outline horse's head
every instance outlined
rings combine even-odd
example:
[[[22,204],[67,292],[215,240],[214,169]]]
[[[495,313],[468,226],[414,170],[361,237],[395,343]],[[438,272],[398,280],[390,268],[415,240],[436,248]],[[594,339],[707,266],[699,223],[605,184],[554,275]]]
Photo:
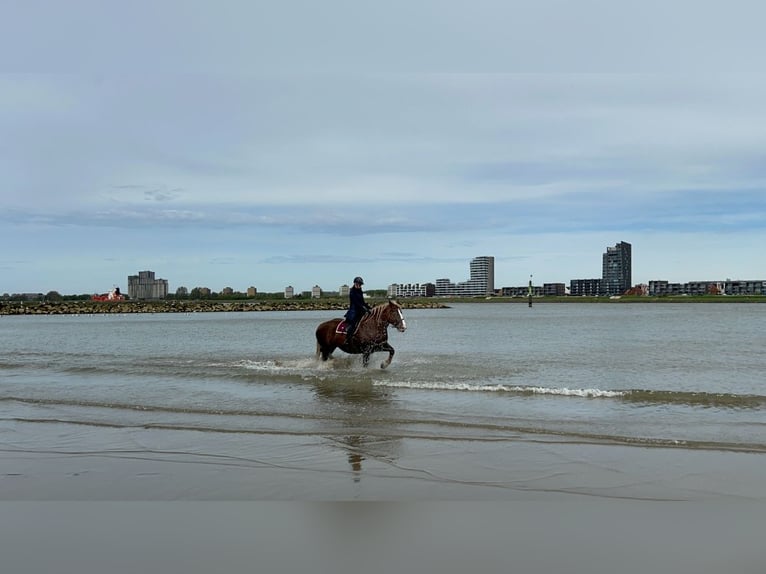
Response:
[[[406,330],[406,323],[401,310],[401,306],[393,299],[389,299],[387,304],[385,304],[383,310],[384,314],[383,316],[387,323],[395,327],[398,331],[403,332]]]

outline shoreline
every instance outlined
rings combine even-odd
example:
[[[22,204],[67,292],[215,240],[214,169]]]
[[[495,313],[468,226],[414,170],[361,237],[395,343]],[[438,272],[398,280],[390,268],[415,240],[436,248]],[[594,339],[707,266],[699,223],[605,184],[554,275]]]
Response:
[[[191,301],[164,300],[160,301],[117,301],[113,302],[97,301],[29,302],[0,302],[0,315],[79,315],[102,314],[154,313],[245,312],[281,311],[321,311],[330,310],[345,311],[349,307],[346,302],[327,300],[247,300],[215,301],[197,300]],[[423,301],[402,303],[403,309],[418,309],[449,308],[444,303]]]
[[[293,299],[201,300],[119,301],[0,301],[0,315],[78,315],[101,314],[151,313],[243,312],[280,311],[326,311],[330,310],[345,311],[348,306],[346,301],[338,298],[322,299]],[[531,304],[610,304],[725,303],[745,303],[749,304],[766,303],[766,296],[707,296],[665,296],[661,297],[631,296],[617,298],[556,296],[533,298]],[[397,299],[403,309],[447,309],[453,304],[477,303],[482,304],[530,304],[527,297],[493,297],[482,298],[417,298]]]
[[[411,437],[395,439],[380,433],[361,431],[365,439],[351,443],[329,439],[321,433],[259,432],[258,439],[238,433],[205,432],[194,429],[167,429],[144,427],[93,428],[63,421],[45,423],[21,421],[3,424],[3,430],[13,429],[13,438],[0,454],[5,474],[0,482],[0,501],[216,500],[393,501],[463,500],[554,501],[605,500],[766,503],[761,484],[763,454],[576,442],[540,441],[538,437],[522,435],[513,440],[481,442],[457,437]]]

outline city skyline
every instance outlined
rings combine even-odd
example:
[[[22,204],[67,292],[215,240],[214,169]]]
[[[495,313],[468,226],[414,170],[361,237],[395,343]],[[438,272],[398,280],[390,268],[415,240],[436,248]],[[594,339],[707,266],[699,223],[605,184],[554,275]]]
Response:
[[[601,275],[600,251],[620,236],[640,250],[632,264],[633,283],[766,276],[766,161],[766,77],[758,66],[747,72],[747,49],[723,65],[720,46],[712,49],[705,33],[732,47],[759,37],[755,17],[724,39],[720,25],[726,10],[700,27],[666,27],[670,15],[704,17],[694,4],[666,6],[657,18],[644,11],[611,21],[606,12],[559,2],[556,23],[543,8],[496,3],[490,12],[435,9],[449,33],[442,35],[424,18],[406,46],[393,42],[402,61],[378,68],[362,56],[353,67],[331,69],[338,56],[355,56],[345,43],[333,57],[318,56],[329,37],[319,27],[291,36],[290,53],[282,43],[267,49],[259,44],[274,36],[251,28],[273,20],[293,27],[299,24],[286,9],[233,0],[232,10],[169,1],[145,16],[110,5],[50,4],[43,19],[31,4],[15,2],[3,14],[10,24],[0,41],[14,62],[0,78],[0,130],[5,144],[0,159],[0,292],[59,291],[71,293],[102,292],[123,281],[127,270],[154,269],[176,285],[255,285],[273,293],[286,286],[341,285],[358,275],[381,289],[393,278],[465,277],[464,263],[477,253],[494,253],[497,286],[524,285],[532,274],[540,284]],[[521,15],[556,33],[541,43],[558,55],[582,55],[579,65],[554,65],[550,59],[509,67],[509,54],[539,54],[540,38],[532,26],[508,35],[505,22],[522,22]],[[653,53],[662,65],[682,54],[681,32],[702,34],[689,44],[705,65],[679,65],[669,73],[654,65],[606,65],[604,57]],[[458,60],[436,65],[409,65],[426,54],[449,54]],[[609,31],[612,42],[583,51],[589,37],[583,30],[594,30],[592,41]],[[382,15],[359,6],[359,22],[380,24]],[[50,51],[29,41],[32,28],[58,50]],[[709,62],[719,62],[726,75],[710,73]],[[487,49],[487,26],[499,43]],[[317,60],[302,66],[289,54]],[[131,29],[129,44],[114,43]],[[647,43],[641,24],[654,32]],[[333,11],[323,4],[322,21]],[[56,58],[63,71],[44,58]]]
[[[389,282],[385,288],[378,286],[368,286],[367,290],[386,291],[389,296],[473,296],[495,294],[506,296],[526,295],[529,289],[534,288],[535,296],[544,295],[617,295],[637,289],[646,295],[723,293],[729,291],[745,294],[766,294],[766,280],[753,277],[733,278],[725,277],[672,281],[662,278],[657,278],[644,282],[631,282],[632,258],[632,244],[620,241],[613,246],[606,246],[602,254],[602,276],[589,278],[579,277],[566,280],[535,283],[531,274],[528,283],[513,285],[494,285],[495,257],[486,255],[475,256],[468,262],[469,279],[455,283],[450,276],[419,282]],[[273,291],[261,289],[252,284],[244,288],[226,286],[218,288],[207,285],[186,285],[170,286],[169,280],[155,277],[155,271],[143,270],[127,277],[129,299],[161,299],[167,295],[181,293],[185,296],[196,289],[208,293],[247,293],[249,297],[259,293],[283,293],[286,298],[306,294],[314,298],[323,293],[334,293],[343,296],[348,293],[349,283],[343,283],[336,288],[328,288],[315,283],[309,288],[297,288],[290,284]],[[15,295],[45,295],[39,291],[3,293],[0,288],[0,296]],[[62,295],[85,295],[88,293],[67,293],[53,289]]]

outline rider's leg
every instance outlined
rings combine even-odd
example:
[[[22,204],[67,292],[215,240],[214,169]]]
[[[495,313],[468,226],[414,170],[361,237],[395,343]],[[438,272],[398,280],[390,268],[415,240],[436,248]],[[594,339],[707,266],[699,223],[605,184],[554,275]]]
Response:
[[[345,342],[348,343],[351,339],[355,330],[356,326],[356,323],[347,321],[346,333]]]

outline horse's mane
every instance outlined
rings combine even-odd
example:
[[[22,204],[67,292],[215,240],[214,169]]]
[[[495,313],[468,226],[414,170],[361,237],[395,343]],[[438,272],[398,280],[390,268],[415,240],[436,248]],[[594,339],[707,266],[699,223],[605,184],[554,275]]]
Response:
[[[385,302],[382,302],[373,307],[370,312],[370,316],[379,319],[382,313],[384,308],[388,307],[389,305],[393,305],[397,308],[401,309],[400,305],[395,299],[390,299]]]

